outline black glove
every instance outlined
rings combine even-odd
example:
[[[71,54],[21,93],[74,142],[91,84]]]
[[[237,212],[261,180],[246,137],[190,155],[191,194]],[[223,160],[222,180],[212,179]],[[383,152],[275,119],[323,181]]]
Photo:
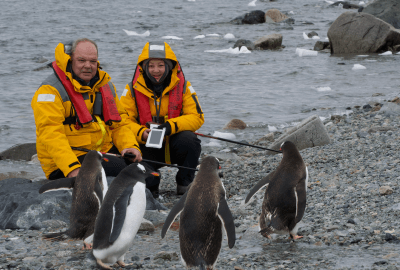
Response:
[[[161,129],[165,128],[165,135],[168,136],[171,134],[171,124],[170,126],[169,122],[165,122],[165,123],[158,126],[157,129]]]

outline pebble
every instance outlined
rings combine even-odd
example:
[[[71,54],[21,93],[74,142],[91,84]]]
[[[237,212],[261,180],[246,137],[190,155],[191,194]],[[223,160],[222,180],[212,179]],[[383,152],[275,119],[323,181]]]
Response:
[[[270,156],[261,150],[244,146],[230,145],[205,151],[201,155],[217,155],[220,150],[228,149],[232,150],[222,152],[220,162],[224,176],[222,180],[225,186],[228,205],[233,215],[237,236],[235,247],[229,250],[225,236],[215,269],[363,269],[400,269],[400,156],[400,118],[387,111],[374,110],[369,106],[355,108],[347,117],[335,117],[324,122],[332,143],[328,145],[301,150],[300,152],[308,168],[309,176],[307,195],[307,207],[298,232],[303,238],[293,241],[288,240],[286,235],[279,236],[273,235],[273,239],[267,239],[258,234],[258,220],[265,191],[258,192],[250,204],[244,206],[243,201],[249,191],[259,180],[277,167],[282,159],[282,154]],[[96,263],[90,251],[82,250],[82,240],[65,239],[61,241],[52,241],[42,238],[42,230],[13,230],[0,230],[0,269],[96,269]],[[169,211],[146,212],[145,218],[153,224],[152,229],[137,233],[134,244],[125,257],[126,269],[184,269],[180,262],[179,234],[179,217],[163,239],[160,237],[162,225]],[[159,201],[170,209],[181,197],[175,195],[176,189],[175,179],[176,169],[162,168],[162,176]],[[275,131],[274,138],[279,137]]]

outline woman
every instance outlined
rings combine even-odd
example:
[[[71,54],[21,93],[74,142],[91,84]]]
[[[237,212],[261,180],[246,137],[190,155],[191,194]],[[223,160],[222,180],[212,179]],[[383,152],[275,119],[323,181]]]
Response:
[[[191,168],[196,168],[201,151],[200,141],[194,133],[198,129],[204,124],[204,116],[196,94],[190,82],[186,81],[175,54],[167,43],[159,44],[146,43],[138,59],[135,73],[132,82],[128,83],[120,99],[121,103],[129,115],[129,125],[136,136],[144,159],[175,164]],[[160,124],[158,128],[165,128],[165,139],[161,149],[151,148],[145,146],[150,131],[149,127],[150,123]],[[177,189],[177,194],[181,195],[185,193],[189,184],[194,180],[194,170],[180,169],[176,175]],[[156,178],[146,179],[146,185],[152,192],[154,197],[158,197],[160,179]],[[162,166],[155,164],[148,164],[157,169]]]

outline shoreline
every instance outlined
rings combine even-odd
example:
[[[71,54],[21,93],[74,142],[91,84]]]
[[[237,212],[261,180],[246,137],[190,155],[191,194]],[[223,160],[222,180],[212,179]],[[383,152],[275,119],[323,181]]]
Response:
[[[298,232],[303,238],[292,242],[288,240],[286,235],[270,240],[263,237],[258,233],[257,225],[265,190],[258,192],[252,202],[244,206],[243,201],[248,192],[259,180],[277,167],[281,159],[281,154],[271,156],[265,155],[265,151],[247,147],[223,147],[207,154],[222,154],[225,158],[219,158],[224,176],[223,181],[227,194],[227,202],[235,220],[237,242],[233,249],[227,248],[227,241],[223,240],[220,256],[216,265],[217,269],[357,269],[364,267],[370,269],[400,269],[400,158],[399,154],[400,124],[400,105],[388,102],[378,106],[355,109],[347,116],[334,116],[323,121],[331,139],[331,144],[319,147],[304,149],[300,152],[308,168],[309,176],[307,195],[307,207]],[[41,235],[47,229],[37,230],[0,230],[0,269],[97,269],[95,261],[89,251],[82,251],[82,240],[66,240],[53,242],[41,239]],[[137,234],[134,245],[126,255],[125,263],[133,263],[125,269],[184,269],[179,260],[180,254],[178,232],[170,229],[163,241],[160,236],[162,225],[157,225],[154,232],[141,232]],[[179,198],[175,194],[174,169],[163,168],[160,192],[162,199],[158,200],[170,209]]]

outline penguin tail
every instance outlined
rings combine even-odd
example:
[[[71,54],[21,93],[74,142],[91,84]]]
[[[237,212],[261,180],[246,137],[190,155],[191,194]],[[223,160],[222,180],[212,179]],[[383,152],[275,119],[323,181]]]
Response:
[[[268,228],[265,228],[259,231],[259,233],[265,237],[270,239],[272,237],[269,235],[273,233],[273,229],[270,227],[266,227]]]
[[[66,240],[64,239],[68,238],[68,229],[67,231],[55,233],[51,233],[45,234],[41,237],[51,240],[59,240],[57,241]]]
[[[204,263],[201,263],[199,267],[200,270],[207,270],[207,268]]]

